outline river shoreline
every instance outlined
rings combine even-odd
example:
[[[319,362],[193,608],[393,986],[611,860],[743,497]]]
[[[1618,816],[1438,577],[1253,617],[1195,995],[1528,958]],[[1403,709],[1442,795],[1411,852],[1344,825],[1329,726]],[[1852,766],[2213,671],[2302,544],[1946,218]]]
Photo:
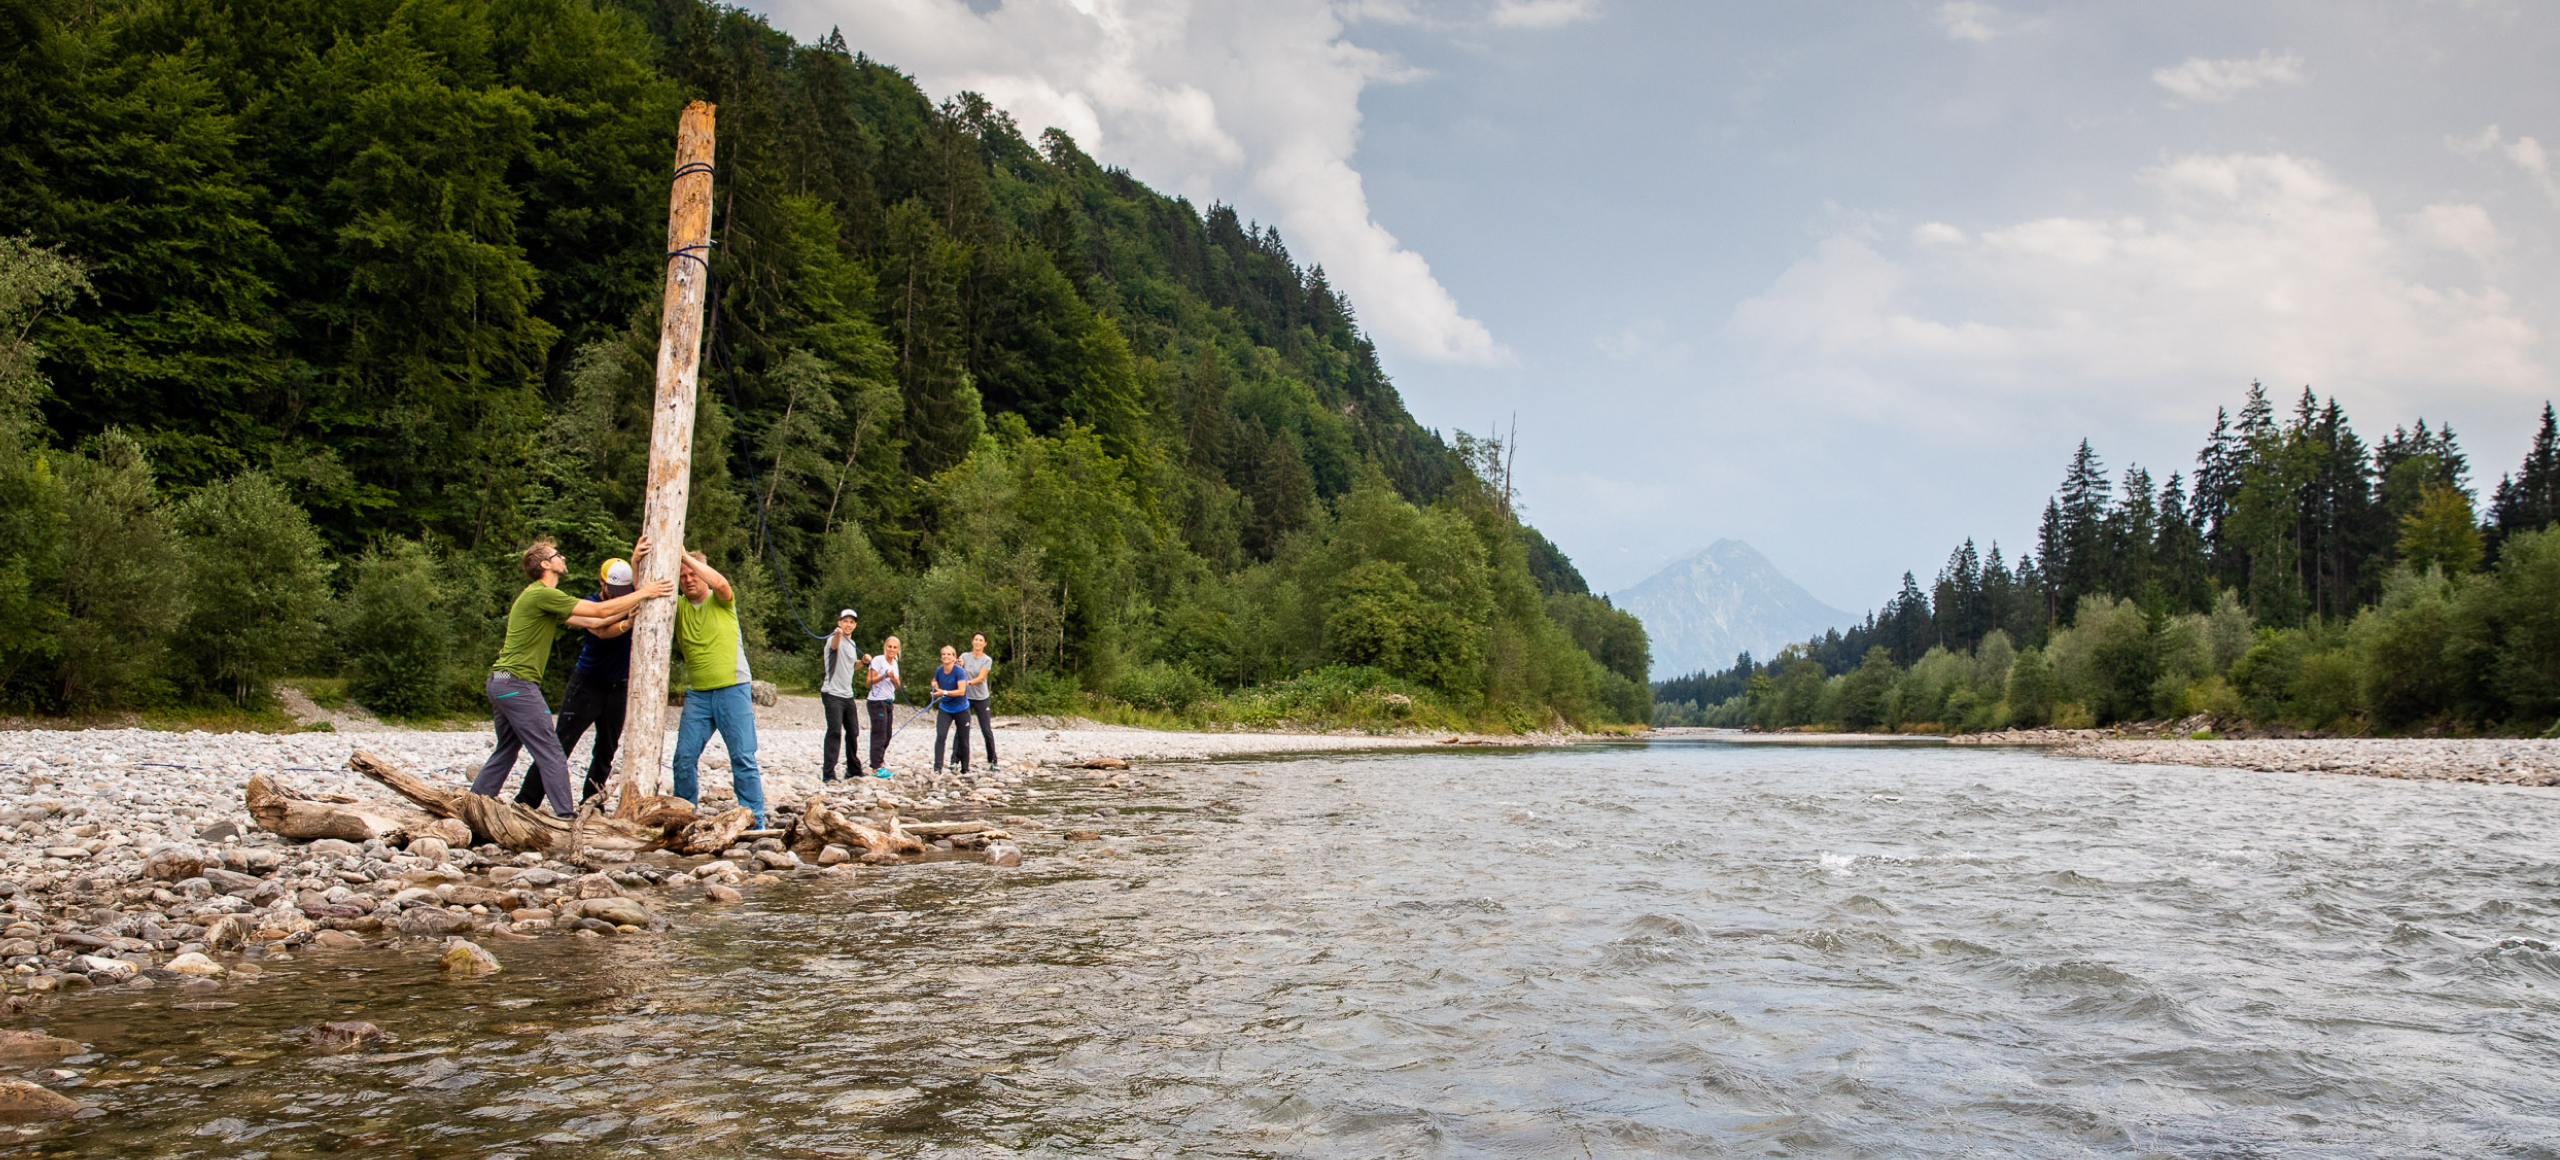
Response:
[[[2540,787],[2560,786],[2560,741],[2529,739],[2331,739],[2157,740],[2118,738],[2092,738],[2069,741],[2052,748],[2057,755],[2102,760],[2120,764],[2180,764],[2279,773],[2312,772],[2407,780],[2435,780]]]
[[[2126,764],[2176,764],[2277,773],[2319,772],[2404,780],[2433,780],[2543,787],[2560,786],[2560,740],[2527,738],[2202,738],[2130,735],[2116,730],[2025,730],[1953,735],[1907,735],[1795,732],[1760,734],[1737,731],[1669,729],[1655,733],[1667,739],[1687,735],[1752,744],[1840,745],[1936,744],[1957,747],[2042,749],[2056,755]]]
[[[503,964],[508,947],[530,937],[649,937],[668,928],[669,903],[723,905],[790,875],[850,875],[862,864],[856,852],[761,837],[706,856],[592,856],[581,863],[423,838],[401,844],[293,841],[257,828],[244,806],[249,777],[265,774],[297,796],[391,802],[393,793],[344,767],[353,751],[366,750],[438,785],[465,785],[490,749],[488,732],[382,729],[330,733],[175,733],[140,729],[0,730],[0,1014],[27,1015],[63,991],[179,986],[218,1010],[225,989],[248,984],[298,953],[375,944],[407,946],[464,974]],[[846,815],[883,822],[894,813],[936,844],[917,860],[1065,857],[1082,835],[1033,821],[1044,795],[1068,788],[1142,796],[1181,777],[1180,763],[1226,762],[1280,754],[1562,743],[1569,738],[1303,733],[1170,733],[1057,719],[1000,718],[995,734],[1001,765],[932,772],[930,721],[902,724],[888,749],[893,778],[819,783],[823,731],[804,722],[807,708],[788,698],[759,712],[759,753],[770,827],[788,831],[815,794]],[[733,806],[726,753],[716,740],[702,760],[704,806]],[[0,1057],[68,1048],[0,1042]],[[573,774],[585,767],[585,747],[570,754]]]

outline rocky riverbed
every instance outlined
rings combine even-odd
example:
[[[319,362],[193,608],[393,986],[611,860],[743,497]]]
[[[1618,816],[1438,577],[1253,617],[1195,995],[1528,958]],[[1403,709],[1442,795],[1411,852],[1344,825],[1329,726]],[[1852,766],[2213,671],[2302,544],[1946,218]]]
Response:
[[[1948,742],[1958,745],[2046,748],[2059,755],[2099,759],[2128,764],[2179,764],[2282,772],[2328,772],[2400,779],[2464,781],[2535,786],[2560,786],[2560,740],[2499,738],[2194,738],[2182,734],[2204,727],[2202,718],[2165,727],[2166,736],[2130,736],[2114,730],[2020,730],[1954,736]]]
[[[2059,754],[2133,764],[2182,764],[2280,772],[2323,772],[2387,778],[2462,781],[2534,786],[2560,786],[2560,741],[2529,739],[2325,739],[2153,740],[2089,737],[2066,740],[2052,750]]]
[[[536,937],[627,938],[665,931],[668,897],[725,903],[784,874],[848,874],[859,859],[849,850],[786,841],[812,794],[853,818],[901,816],[912,834],[933,843],[925,858],[969,857],[1016,865],[1025,844],[1052,853],[1083,832],[1031,837],[1032,821],[1005,811],[1032,808],[1044,783],[1070,777],[1132,788],[1177,774],[1170,768],[1079,769],[1091,759],[1193,760],[1259,753],[1427,746],[1441,737],[1167,733],[1075,723],[1009,719],[997,733],[1002,765],[932,773],[929,729],[901,730],[889,751],[893,778],[819,784],[821,730],[795,727],[784,704],[759,736],[770,833],[707,857],[591,855],[583,864],[427,836],[407,842],[292,841],[256,828],[242,797],[249,776],[265,773],[299,796],[392,801],[390,791],[343,767],[352,751],[366,749],[438,784],[467,783],[491,744],[486,732],[184,733],[120,730],[0,732],[0,1007],[17,1014],[61,991],[169,986],[204,991],[206,1004],[306,948],[405,943],[463,975],[502,969],[509,941]],[[726,755],[716,741],[702,763],[705,808],[733,805]],[[31,1118],[78,1111],[30,1090]],[[64,1045],[0,1043],[0,1062]],[[12,1118],[10,1091],[0,1090],[0,1120]],[[572,754],[572,772],[584,769],[584,749]]]

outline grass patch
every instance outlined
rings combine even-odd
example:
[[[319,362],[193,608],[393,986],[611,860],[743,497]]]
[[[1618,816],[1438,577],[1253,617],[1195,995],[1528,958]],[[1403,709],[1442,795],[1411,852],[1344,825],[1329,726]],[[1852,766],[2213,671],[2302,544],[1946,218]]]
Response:
[[[349,704],[348,681],[341,677],[305,677],[288,683],[297,688],[318,708],[328,711],[341,710]]]

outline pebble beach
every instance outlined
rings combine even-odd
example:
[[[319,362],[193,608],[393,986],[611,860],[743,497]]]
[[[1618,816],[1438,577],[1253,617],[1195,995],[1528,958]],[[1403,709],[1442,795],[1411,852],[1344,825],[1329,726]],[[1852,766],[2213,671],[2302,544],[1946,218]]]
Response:
[[[2532,739],[2290,739],[2152,740],[2121,738],[2092,738],[2065,742],[2054,749],[2057,754],[2132,764],[2168,763],[2276,772],[2317,772],[2400,779],[2476,782],[2529,786],[2560,786],[2560,741]]]
[[[933,772],[929,718],[899,728],[888,753],[893,777],[819,782],[822,733],[813,698],[788,697],[758,710],[760,761],[771,832],[704,856],[591,854],[579,862],[464,843],[468,828],[393,842],[297,841],[260,830],[244,806],[248,779],[264,774],[296,798],[399,802],[399,797],[346,766],[353,752],[368,751],[438,785],[465,786],[493,744],[488,730],[410,731],[342,715],[329,723],[343,731],[282,734],[33,729],[0,730],[0,1009],[20,1013],[49,993],[107,987],[174,986],[204,991],[206,1001],[312,949],[410,943],[460,974],[499,969],[508,942],[530,937],[641,938],[668,926],[666,900],[720,904],[789,873],[852,873],[856,859],[841,847],[785,842],[805,802],[822,792],[833,810],[880,823],[895,815],[933,844],[922,857],[974,857],[1009,866],[1024,856],[1059,856],[1084,835],[1036,823],[1043,784],[1089,779],[1136,792],[1197,762],[1284,753],[1429,747],[1448,742],[1528,744],[1556,739],[1318,733],[1180,733],[1107,726],[1079,720],[999,718],[995,732],[1001,764]],[[715,739],[701,761],[705,813],[733,806],[727,754]],[[0,1045],[0,1056],[48,1050],[33,1041]],[[28,1085],[0,1093],[42,1102],[48,1097]],[[584,770],[587,744],[570,754],[573,777]]]

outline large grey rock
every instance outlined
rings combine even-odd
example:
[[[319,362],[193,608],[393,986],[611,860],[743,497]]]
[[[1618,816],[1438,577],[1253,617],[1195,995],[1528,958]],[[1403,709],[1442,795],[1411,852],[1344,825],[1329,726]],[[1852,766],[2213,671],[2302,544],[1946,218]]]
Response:
[[[123,960],[89,955],[79,955],[72,960],[74,968],[91,976],[93,980],[103,976],[108,980],[119,983],[131,980],[141,973],[142,968],[137,964]]]
[[[594,899],[623,897],[624,891],[605,874],[598,873],[584,876],[577,880],[577,894],[580,899]]]
[[[325,1053],[337,1053],[386,1042],[390,1037],[371,1022],[355,1021],[340,1022],[325,1022],[315,1025],[310,1034],[310,1041],[315,1048]]]
[[[480,905],[499,910],[512,910],[522,906],[523,898],[521,892],[469,885],[440,888],[439,892],[447,904],[464,907]]]
[[[194,847],[170,844],[156,847],[145,856],[144,873],[147,878],[161,881],[178,882],[199,876],[205,868],[207,859],[203,851]]]
[[[440,958],[440,965],[447,973],[468,976],[474,976],[498,972],[501,968],[497,959],[485,949],[468,940],[457,940],[450,944]]]
[[[363,848],[357,844],[338,839],[323,838],[312,841],[306,849],[311,858],[332,860],[351,857],[362,857]]]
[[[26,1081],[13,1079],[0,1079],[0,1122],[31,1122],[61,1119],[81,1112],[81,1105],[48,1089]]]
[[[578,908],[583,917],[593,918],[618,926],[633,926],[646,927],[652,923],[654,916],[637,901],[627,898],[583,900]]]
[[[9,1029],[0,1031],[0,1066],[22,1067],[48,1063],[82,1051],[80,1043],[34,1031]]]
[[[467,933],[474,927],[469,915],[430,906],[420,906],[404,912],[399,921],[399,930],[405,934],[428,937],[445,937]]]
[[[220,892],[238,897],[246,897],[249,891],[269,884],[265,879],[237,871],[220,867],[205,867],[201,875]]]
[[[220,952],[236,950],[245,945],[250,929],[246,920],[237,915],[223,915],[208,926],[202,941],[209,950]]]

